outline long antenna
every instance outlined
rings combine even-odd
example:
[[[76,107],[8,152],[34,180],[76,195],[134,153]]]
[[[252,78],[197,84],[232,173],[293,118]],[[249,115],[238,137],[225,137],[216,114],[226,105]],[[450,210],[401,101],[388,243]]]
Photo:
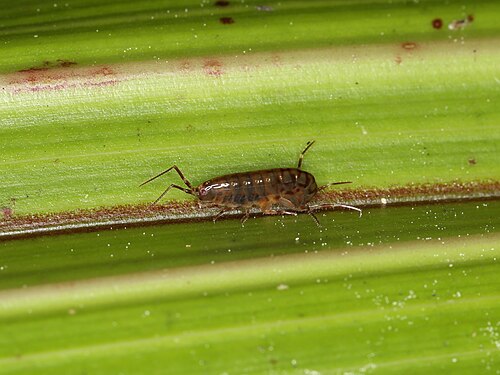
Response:
[[[142,186],[148,183],[165,174],[174,168],[172,167],[171,167],[166,170],[151,178],[140,184],[139,186]]]
[[[345,184],[349,184],[353,182],[349,181],[345,181],[343,182],[337,182],[329,183],[318,188],[318,191],[324,190],[326,188],[330,186],[337,185]]]
[[[306,145],[306,148],[303,150],[299,156],[299,159],[297,169],[301,169],[302,164],[303,160],[305,154],[308,150],[315,142],[314,140],[312,141],[308,141]]]
[[[165,174],[171,170],[174,169],[178,174],[186,185],[187,186],[188,186],[191,191],[195,190],[191,183],[185,177],[178,167],[174,164],[173,166],[155,176],[151,178],[139,185],[140,186],[142,186]]]

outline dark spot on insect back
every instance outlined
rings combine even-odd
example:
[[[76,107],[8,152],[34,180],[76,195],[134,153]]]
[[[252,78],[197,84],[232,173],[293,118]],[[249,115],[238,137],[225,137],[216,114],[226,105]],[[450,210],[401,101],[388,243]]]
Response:
[[[235,22],[233,18],[231,17],[221,17],[220,19],[219,17],[219,22],[223,24],[233,24]]]
[[[441,29],[443,25],[443,22],[441,18],[436,18],[432,20],[432,27],[435,29]]]
[[[229,1],[221,0],[214,2],[214,4],[215,6],[224,7],[228,6],[230,3]]]

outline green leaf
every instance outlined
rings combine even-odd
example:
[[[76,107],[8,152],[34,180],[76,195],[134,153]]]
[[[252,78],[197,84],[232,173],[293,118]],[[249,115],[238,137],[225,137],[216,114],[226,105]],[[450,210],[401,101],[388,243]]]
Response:
[[[305,373],[312,370],[321,373],[349,372],[394,373],[436,371],[459,373],[484,372],[498,364],[498,315],[500,308],[498,273],[500,203],[490,202],[367,210],[361,220],[355,214],[327,213],[320,218],[325,227],[321,230],[307,217],[277,219],[273,217],[252,220],[243,228],[235,221],[157,226],[3,242],[0,287],[0,363],[3,373],[33,373],[38,368],[47,373],[89,372],[162,373]]]
[[[499,246],[500,190],[499,120],[499,3],[495,1],[305,1],[183,1],[42,3],[29,0],[5,6],[0,21],[0,216],[0,374],[156,374],[366,374],[493,373],[499,365]],[[171,183],[181,183],[174,173],[141,188],[138,184],[176,163],[195,186],[210,177],[248,170],[296,166],[298,155],[309,140],[317,140],[303,162],[321,185],[336,181],[353,181],[349,188],[329,191],[320,200],[364,205],[362,218],[351,212],[329,212],[318,216],[324,228],[318,228],[309,216],[252,218],[243,226],[236,220],[137,226],[151,220],[202,217],[213,212],[170,201],[191,199],[178,191],[169,192],[164,206],[145,208]],[[442,199],[454,199],[453,203],[429,204]],[[113,223],[121,229],[97,230]],[[88,233],[58,233],[86,229]]]
[[[460,2],[443,6],[430,1],[421,6],[400,1],[391,6],[379,3],[345,5],[327,0],[303,4],[294,2],[268,3],[273,11],[258,11],[256,2],[219,7],[209,3],[167,8],[159,3],[96,6],[93,2],[81,2],[81,6],[33,7],[33,18],[27,18],[26,8],[12,6],[9,26],[2,35],[6,49],[0,64],[5,86],[1,92],[0,127],[2,165],[1,203],[19,215],[152,202],[163,188],[158,181],[139,190],[138,183],[176,163],[194,184],[221,174],[263,168],[295,166],[298,154],[308,140],[318,141],[303,165],[322,183],[350,179],[354,188],[401,186],[412,183],[451,183],[455,181],[496,180],[500,177],[498,85],[500,51],[496,48],[498,2],[478,2],[469,10],[475,19],[459,30],[450,30],[445,26],[465,15]],[[218,19],[231,13],[237,22],[223,26]],[[434,29],[430,22],[438,16],[444,22],[442,29]],[[34,39],[29,31],[36,27],[49,29]],[[182,192],[171,192],[170,199],[186,199]],[[171,176],[163,183],[178,182],[177,176]],[[145,46],[154,45],[154,52],[144,51]]]

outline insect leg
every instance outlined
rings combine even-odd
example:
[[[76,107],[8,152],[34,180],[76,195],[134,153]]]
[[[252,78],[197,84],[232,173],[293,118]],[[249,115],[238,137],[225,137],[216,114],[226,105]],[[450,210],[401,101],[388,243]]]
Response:
[[[140,185],[141,186],[142,186],[165,174],[169,172],[170,170],[175,169],[175,170],[181,178],[186,185],[187,186],[188,186],[191,191],[189,194],[193,194],[194,189],[192,185],[185,177],[178,167],[174,164],[173,166],[153,177],[147,180]]]
[[[323,228],[322,227],[318,219],[311,210],[307,210],[307,212],[311,217],[319,228]]]
[[[170,189],[173,188],[183,191],[189,194],[192,194],[192,191],[188,189],[182,187],[175,184],[172,184],[168,186],[168,188],[151,204],[155,204],[162,198],[163,198]]]
[[[231,211],[231,209],[229,208],[224,208],[226,209],[222,209],[218,214],[214,216],[213,221],[215,224],[216,220],[218,220],[222,215],[223,217],[223,214],[229,211]]]
[[[297,169],[301,169],[302,164],[304,156],[307,151],[315,142],[316,141],[309,141],[306,146],[306,147],[301,153],[299,157]]]
[[[341,204],[320,204],[322,205],[309,206],[309,210],[311,211],[315,211],[323,209],[330,208],[335,209],[333,208],[339,207],[352,210],[359,212],[359,215],[361,218],[362,214],[362,210],[359,208],[353,206]]]
[[[249,210],[245,210],[245,213],[241,220],[242,227],[243,225],[244,227],[244,224],[248,219],[250,215],[250,214]]]

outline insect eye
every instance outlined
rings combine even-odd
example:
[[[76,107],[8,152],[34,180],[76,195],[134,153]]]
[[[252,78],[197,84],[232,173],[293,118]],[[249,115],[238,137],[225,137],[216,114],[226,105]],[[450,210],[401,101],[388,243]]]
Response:
[[[205,196],[208,192],[209,191],[205,188],[202,188],[200,191],[200,195]]]

